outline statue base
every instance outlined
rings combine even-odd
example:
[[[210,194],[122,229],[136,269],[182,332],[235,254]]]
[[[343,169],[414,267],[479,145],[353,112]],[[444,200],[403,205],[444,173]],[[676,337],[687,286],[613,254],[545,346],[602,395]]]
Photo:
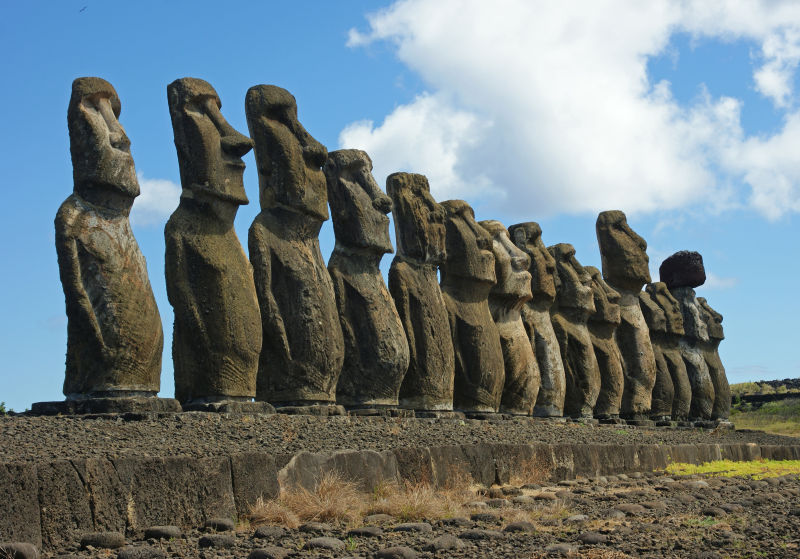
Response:
[[[182,409],[186,412],[234,413],[241,414],[275,414],[275,408],[267,402],[253,401],[221,400],[213,402],[198,402],[185,404]]]
[[[655,427],[656,423],[649,419],[626,419],[627,424],[632,426],[639,427]]]
[[[404,418],[415,418],[415,410],[399,408],[385,408],[373,407],[371,408],[359,408],[347,409],[348,415],[362,417],[381,417]]]
[[[501,413],[493,412],[466,411],[464,410],[464,415],[467,419],[486,420],[503,420],[509,417]]]
[[[627,421],[617,416],[612,416],[610,417],[601,417],[597,418],[599,422],[599,424],[604,425],[626,425]]]
[[[599,425],[599,420],[594,418],[588,417],[567,417],[568,422],[573,423],[589,425]]]
[[[346,416],[347,412],[343,406],[334,404],[310,404],[308,405],[281,405],[275,406],[275,412],[281,414],[294,415],[331,416]]]
[[[414,410],[415,416],[416,418],[439,419],[445,419],[462,420],[466,418],[465,414],[463,412],[448,410]]]
[[[36,402],[31,405],[30,415],[78,415],[101,414],[152,413],[175,413],[183,411],[177,400],[170,398],[160,398],[154,397],[103,397],[45,402]]]

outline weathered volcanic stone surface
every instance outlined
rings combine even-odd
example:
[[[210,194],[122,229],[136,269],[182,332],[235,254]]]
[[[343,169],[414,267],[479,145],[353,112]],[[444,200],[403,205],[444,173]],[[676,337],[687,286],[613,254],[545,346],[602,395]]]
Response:
[[[657,367],[666,367],[672,380],[674,395],[671,416],[672,420],[680,421],[688,419],[692,394],[691,386],[686,368],[679,345],[680,340],[685,334],[680,304],[672,295],[664,282],[655,282],[647,285],[645,289],[650,296],[651,300],[657,304],[664,314],[665,320],[665,330],[651,329],[650,334],[657,360]]]
[[[533,415],[543,417],[559,417],[563,415],[566,382],[564,367],[558,342],[551,322],[550,309],[556,297],[556,268],[555,261],[542,240],[542,232],[539,224],[530,221],[510,226],[509,233],[516,246],[530,257],[530,266],[532,299],[522,308],[521,316],[536,357],[540,375],[540,387]]]
[[[176,399],[186,403],[252,398],[255,394],[257,366],[262,334],[252,269],[242,248],[233,226],[238,207],[248,203],[242,180],[245,165],[240,158],[252,149],[252,141],[233,129],[220,113],[221,101],[211,85],[201,79],[183,78],[170,83],[167,91],[182,184],[181,202],[165,226],[167,295],[174,311],[173,355]]]
[[[449,200],[442,203],[447,215],[446,222],[446,260],[441,269],[441,287],[448,313],[455,357],[454,408],[466,412],[495,412],[499,409],[504,383],[504,364],[499,332],[490,312],[488,302],[489,292],[496,282],[492,237],[475,221],[473,209],[465,202],[460,200]]]
[[[500,409],[501,412],[519,415],[531,415],[538,395],[540,380],[538,365],[521,316],[521,310],[532,295],[531,291],[530,258],[512,243],[508,232],[501,222],[491,220],[479,222],[481,226],[492,236],[495,261],[495,273],[497,282],[492,288],[489,295],[489,307],[499,332],[504,361],[505,380]]]
[[[601,384],[600,391],[594,410],[594,415],[599,418],[614,418],[619,416],[624,386],[624,376],[621,356],[613,334],[620,323],[619,293],[608,285],[603,279],[600,270],[591,266],[584,267],[591,277],[591,285],[595,309],[594,313],[590,315],[587,323],[600,373]]]
[[[163,334],[160,316],[148,277],[146,263],[131,229],[129,214],[135,198],[140,192],[127,135],[118,120],[121,108],[120,100],[112,85],[101,78],[85,77],[74,80],[68,111],[68,122],[73,169],[74,191],[60,207],[55,219],[55,241],[68,321],[66,372],[63,390],[68,399],[91,396],[154,395],[159,391]]]
[[[706,276],[703,261],[701,254],[697,252],[684,250],[676,252],[663,261],[659,268],[660,280],[665,283],[670,290],[680,287],[690,287],[695,288],[705,284]]]
[[[410,355],[409,367],[401,385],[399,400],[401,407],[419,410],[452,410],[455,368],[453,344],[447,310],[437,277],[437,267],[444,263],[446,255],[445,230],[445,210],[432,198],[427,178],[421,174],[395,173],[387,177],[386,188],[393,203],[393,213],[397,244],[397,252],[389,271],[389,288],[408,340]]]
[[[652,297],[648,291],[641,291],[639,295],[640,306],[649,330],[656,363],[656,379],[653,390],[650,415],[653,420],[671,420],[672,410],[675,393],[674,387],[668,365],[657,340],[666,338],[667,321],[664,311]]]
[[[391,199],[380,190],[372,175],[372,162],[365,152],[358,150],[341,150],[329,153],[324,169],[336,241],[328,266],[333,283],[345,345],[344,361],[336,392],[337,403],[351,407],[396,406],[402,381],[409,365],[409,348],[404,329],[379,268],[382,256],[393,251],[389,233],[389,214],[392,204]]]
[[[328,218],[326,178],[322,171],[328,151],[306,131],[298,120],[296,100],[289,92],[276,86],[260,85],[248,89],[245,106],[249,130],[255,142],[255,155],[258,168],[261,210],[249,230],[249,249],[261,311],[264,339],[259,366],[257,398],[280,404],[308,404],[333,402],[344,358],[344,344],[332,281],[322,258],[318,237],[321,226]]]
[[[714,404],[711,419],[728,419],[730,414],[731,398],[731,393],[725,370],[720,358],[718,349],[721,342],[724,338],[724,333],[722,325],[723,316],[713,309],[704,297],[698,297],[697,300],[704,312],[709,339],[708,345],[701,345],[715,391]]]
[[[587,323],[589,316],[596,311],[591,286],[591,277],[575,258],[575,250],[572,245],[562,243],[548,248],[555,260],[558,277],[556,302],[551,308],[552,323],[559,344],[566,377],[566,392],[564,414],[573,417],[591,418],[600,391],[601,383],[600,373]]]
[[[691,402],[689,415],[690,419],[710,419],[713,412],[715,396],[714,386],[703,351],[702,346],[710,342],[704,311],[698,302],[693,287],[678,287],[669,290],[675,298],[679,302],[683,319],[685,334],[680,340],[679,346],[687,371],[692,390]]]
[[[600,213],[596,223],[596,232],[601,256],[603,276],[606,282],[620,293],[620,324],[614,334],[623,360],[625,379],[620,415],[629,419],[647,419],[650,413],[652,392],[656,378],[655,358],[647,326],[640,308],[638,294],[646,283],[650,283],[649,260],[646,253],[647,243],[629,227],[624,212],[614,210]]]

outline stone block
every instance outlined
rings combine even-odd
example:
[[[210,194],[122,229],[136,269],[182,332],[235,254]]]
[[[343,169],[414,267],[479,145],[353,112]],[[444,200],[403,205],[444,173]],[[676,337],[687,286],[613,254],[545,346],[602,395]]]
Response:
[[[276,497],[279,493],[278,474],[275,457],[270,454],[253,452],[235,454],[231,456],[231,462],[232,482],[236,509],[239,515],[243,515],[249,512],[250,508],[260,496],[267,499]]]
[[[0,517],[0,539],[7,541],[32,543],[39,548],[42,544],[42,536],[40,526],[40,513],[38,497],[38,483],[36,467],[31,464],[0,464],[0,500],[4,505],[3,513]]]
[[[38,491],[38,500],[41,516],[42,548],[47,549],[59,548],[78,543],[82,535],[93,530],[94,526],[89,494],[75,466],[67,459],[37,465]]]

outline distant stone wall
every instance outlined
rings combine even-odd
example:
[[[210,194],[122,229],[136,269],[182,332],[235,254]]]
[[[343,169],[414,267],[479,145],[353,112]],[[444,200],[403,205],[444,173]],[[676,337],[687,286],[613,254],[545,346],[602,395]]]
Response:
[[[445,486],[453,476],[469,475],[479,484],[507,483],[512,477],[525,475],[532,467],[556,480],[661,469],[673,462],[701,463],[712,460],[800,459],[800,446],[773,446],[750,444],[650,445],[611,445],[545,444],[523,445],[486,444],[396,449],[382,452],[368,450],[280,455],[253,452],[213,458],[159,457],[65,460],[36,464],[0,464],[0,502],[4,502],[4,514],[0,516],[0,541],[28,541],[46,550],[77,542],[84,532],[114,530],[140,536],[148,526],[168,524],[195,528],[211,517],[238,517],[246,514],[258,497],[276,497],[283,488],[298,486],[311,488],[323,472],[336,471],[368,491],[381,482],[410,480]]]

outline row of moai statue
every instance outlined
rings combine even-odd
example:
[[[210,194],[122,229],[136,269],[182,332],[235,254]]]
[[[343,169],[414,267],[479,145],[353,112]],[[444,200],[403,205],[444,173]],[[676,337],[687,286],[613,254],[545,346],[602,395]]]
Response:
[[[622,211],[601,212],[596,225],[604,272],[578,264],[572,245],[544,246],[539,225],[530,221],[506,228],[498,221],[476,222],[472,208],[463,200],[435,201],[423,174],[395,173],[386,178],[386,195],[373,178],[371,158],[361,150],[328,151],[299,124],[294,96],[277,86],[261,85],[249,88],[244,104],[250,137],[235,131],[222,116],[220,99],[210,84],[197,78],[182,78],[166,87],[182,184],[180,203],[165,227],[167,295],[174,311],[173,356],[176,401],[185,409],[222,402],[267,402],[278,407],[341,405],[352,410],[411,409],[420,414],[505,414],[640,421],[727,418],[730,397],[717,350],[722,336],[721,318],[692,290],[704,280],[702,261],[696,253],[678,253],[662,264],[662,282],[650,283],[645,241],[629,228]],[[55,221],[58,258],[68,317],[65,393],[67,403],[111,399],[159,400],[163,331],[144,261],[129,224],[129,213],[139,190],[128,138],[118,121],[121,103],[112,85],[99,78],[75,79],[68,114],[75,192],[61,205]],[[243,185],[244,155],[255,148],[261,211],[250,226],[247,257],[232,226],[239,206],[249,202]],[[330,208],[336,243],[326,269],[317,236]],[[386,285],[378,266],[384,254],[392,253],[388,213],[393,212],[397,249]]]

